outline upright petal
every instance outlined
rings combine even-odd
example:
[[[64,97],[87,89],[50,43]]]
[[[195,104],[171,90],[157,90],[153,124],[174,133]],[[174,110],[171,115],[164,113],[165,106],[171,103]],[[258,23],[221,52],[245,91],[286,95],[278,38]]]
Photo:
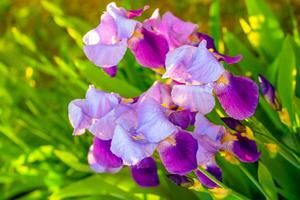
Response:
[[[239,76],[235,76],[228,72],[224,73],[221,81],[218,81],[214,88],[214,91],[218,98],[223,108],[228,115],[236,119],[241,120],[252,116],[256,109],[258,102],[258,88],[255,82],[248,78]]]
[[[149,157],[145,158],[135,165],[133,166],[131,166],[131,172],[132,176],[136,183],[142,187],[151,187],[158,186],[159,184],[159,180],[157,172],[157,167],[155,162],[153,158]]]
[[[238,133],[239,134],[236,134],[238,139],[237,141],[233,141],[232,150],[233,153],[243,162],[256,162],[259,158],[261,154],[258,150],[257,147],[257,146],[254,140],[251,140],[246,137],[245,137]]]
[[[85,100],[81,100],[77,99],[70,102],[68,106],[68,114],[70,122],[73,128],[74,128],[73,135],[79,135],[84,133],[86,128],[87,129],[90,125],[91,123],[91,118],[84,112],[85,102]]]
[[[104,13],[101,17],[101,22],[98,27],[99,27],[100,40],[102,44],[113,44],[119,39],[117,33],[117,27],[115,22],[112,16],[108,13]],[[91,44],[90,44],[88,45],[93,45]]]
[[[149,98],[145,99],[139,103],[137,111],[138,113],[138,122],[137,133],[141,134],[150,142],[158,143],[173,133],[177,131],[177,130],[176,126],[171,123],[168,119],[164,112],[163,107],[157,102],[153,99]]]
[[[171,97],[171,86],[166,84],[164,84],[158,81],[155,81],[153,85],[141,96],[140,100],[145,99],[151,98],[158,102],[159,104],[164,106],[165,107],[169,108],[173,106],[174,106],[174,104]]]
[[[191,46],[185,45],[176,49],[172,51],[167,54],[166,63],[166,72],[163,76],[163,78],[171,78],[179,82],[184,82],[196,84],[210,83],[217,80],[224,72],[224,68],[212,54],[212,53],[207,50],[206,45],[206,41],[204,40],[199,44],[198,48]]]
[[[135,40],[131,40],[133,41],[130,46],[131,50],[138,62],[140,64],[143,66],[153,68],[158,68],[164,66],[167,52],[169,51],[169,49],[167,41],[163,35],[148,30],[144,28],[142,28],[140,33],[144,36],[143,37]]]
[[[169,120],[174,124],[184,129],[188,128],[190,126],[194,125],[195,119],[195,117],[196,113],[189,110],[183,110],[179,111],[176,111],[172,112],[169,116]]]
[[[84,46],[84,52],[88,59],[96,65],[100,67],[109,67],[116,66],[121,60],[125,54],[125,53],[127,49],[127,41],[125,40],[121,40],[121,41],[111,45],[105,44],[99,43],[101,44],[88,45]]]
[[[93,170],[99,173],[107,172],[111,173],[115,173],[119,171],[122,167],[123,166],[122,161],[122,159],[121,159],[115,155],[110,151],[111,141],[111,140],[104,141],[99,139],[95,137],[94,140],[93,144],[89,150],[88,159],[90,165]]]
[[[143,7],[145,8],[134,10],[128,10],[127,13],[127,17],[130,19],[141,16],[143,12],[147,10],[148,8],[149,10],[149,6],[147,5],[145,6]]]
[[[198,170],[196,170],[196,174],[202,184],[209,188],[219,187],[218,186],[218,185],[211,180],[205,175],[200,171]],[[217,180],[222,181],[222,172],[220,168],[216,165],[210,165],[208,166],[207,166],[206,170],[217,179]]]
[[[99,90],[98,90],[92,85],[90,85],[88,90],[86,94],[85,108],[85,112],[90,116],[93,118],[100,118],[107,114],[110,111],[116,106],[118,105],[120,101],[120,97],[118,95],[111,93],[107,93],[103,91]]]
[[[213,88],[208,85],[174,85],[171,93],[172,97],[174,103],[179,106],[189,110],[193,112],[197,112],[197,111],[203,114],[206,114],[210,112],[214,108],[215,102],[214,97],[212,94],[212,89]]]
[[[124,164],[127,165],[132,166],[130,165],[135,165],[140,161],[143,159],[152,155],[157,145],[156,143],[150,143],[141,138],[135,137],[134,133],[132,133],[126,130],[121,126],[117,125],[112,139],[111,150],[114,154],[121,158],[122,158]]]
[[[129,19],[127,15],[127,11],[123,8],[117,7],[115,3],[113,2],[107,5],[107,12],[113,17],[117,27],[118,37],[121,39],[127,39],[131,37],[133,33],[138,22],[136,20],[130,19]]]
[[[163,34],[167,38],[170,48],[175,48],[185,44],[187,44],[189,36],[199,27],[197,25],[192,23],[183,21],[175,16],[171,13],[170,12],[166,12],[162,17],[161,21],[158,28],[159,32]]]
[[[197,167],[196,153],[198,148],[197,142],[190,133],[182,131],[179,131],[169,139],[169,138],[161,142],[158,147],[158,151],[163,164],[166,168],[169,173],[177,174],[182,175],[189,173]]]

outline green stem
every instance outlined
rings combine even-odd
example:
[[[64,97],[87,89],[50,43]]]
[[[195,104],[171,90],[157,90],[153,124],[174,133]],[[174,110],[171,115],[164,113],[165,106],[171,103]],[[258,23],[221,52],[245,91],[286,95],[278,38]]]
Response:
[[[224,184],[218,180],[206,170],[200,166],[199,165],[198,170],[206,176],[217,185],[220,187],[228,190],[232,192],[230,193],[235,196],[237,199],[244,200],[250,200],[250,199],[240,194],[229,188]]]
[[[251,181],[258,189],[265,197],[266,199],[270,199],[266,192],[264,190],[253,176],[252,174],[248,172],[248,171],[244,166],[240,164],[241,165],[238,165],[241,170]]]

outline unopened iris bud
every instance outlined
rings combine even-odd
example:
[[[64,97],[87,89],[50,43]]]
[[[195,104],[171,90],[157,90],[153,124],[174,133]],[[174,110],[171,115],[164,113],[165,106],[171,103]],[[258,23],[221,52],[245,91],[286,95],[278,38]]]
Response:
[[[265,99],[274,109],[280,111],[282,107],[278,97],[275,89],[271,83],[263,76],[260,74],[258,78],[260,83],[261,91]]]
[[[177,174],[168,174],[167,177],[174,183],[179,186],[187,188],[192,187],[194,184],[194,180],[191,178],[186,176],[182,176]]]
[[[246,126],[245,126],[238,120],[234,119],[230,117],[224,117],[220,119],[231,129],[241,133],[244,132],[246,132]]]

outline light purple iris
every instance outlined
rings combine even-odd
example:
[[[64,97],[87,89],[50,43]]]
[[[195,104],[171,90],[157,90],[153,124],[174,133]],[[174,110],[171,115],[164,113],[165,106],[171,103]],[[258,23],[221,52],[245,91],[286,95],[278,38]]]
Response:
[[[84,133],[87,128],[96,136],[103,139],[109,139],[102,136],[108,135],[113,133],[108,133],[107,130],[111,127],[105,126],[108,128],[103,130],[95,130],[92,124],[104,124],[111,120],[113,110],[119,103],[121,99],[117,94],[112,93],[108,93],[95,89],[95,87],[91,85],[87,91],[86,95],[86,99],[78,99],[71,101],[68,107],[69,113],[69,118],[74,130],[73,135],[79,135]]]
[[[84,47],[84,51],[87,57],[96,65],[104,69],[110,76],[114,76],[116,74],[116,70],[115,66],[119,63],[125,54],[127,47],[127,41],[133,34],[136,27],[139,22],[131,18],[141,15],[143,10],[131,11],[127,11],[123,8],[117,7],[115,3],[111,3],[106,6],[107,11],[101,16],[100,24],[95,28],[90,31],[83,36]]]
[[[263,95],[265,99],[272,107],[273,108],[277,110],[281,110],[282,107],[279,99],[276,92],[275,88],[273,86],[264,76],[260,75],[259,75],[258,79],[259,79],[262,95]]]

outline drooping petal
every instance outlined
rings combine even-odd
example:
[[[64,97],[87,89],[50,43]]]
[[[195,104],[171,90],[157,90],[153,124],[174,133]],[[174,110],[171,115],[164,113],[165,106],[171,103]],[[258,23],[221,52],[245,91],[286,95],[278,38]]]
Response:
[[[198,32],[197,35],[200,40],[200,41],[205,40],[207,41],[207,49],[211,49],[213,50],[213,54],[219,61],[223,61],[229,64],[231,64],[238,63],[242,58],[242,56],[241,55],[233,56],[229,56],[219,53],[216,48],[214,42],[213,38],[206,34]]]
[[[147,157],[142,160],[137,164],[131,167],[131,172],[132,176],[136,183],[142,187],[154,187],[159,185],[159,180],[157,172],[157,167],[155,162],[153,158],[149,157]]]
[[[166,55],[169,50],[169,49],[167,41],[163,35],[148,30],[144,28],[141,29],[142,38],[141,38],[135,40],[131,40],[134,41],[130,44],[130,48],[135,57],[139,64],[146,67],[155,68],[163,67],[165,63]]]
[[[118,32],[118,37],[121,39],[127,39],[131,37],[138,22],[135,20],[128,18],[127,13],[127,11],[123,8],[115,6],[117,5],[113,2],[109,4],[108,4],[106,8],[107,8],[107,12],[112,16],[116,24]]]
[[[90,126],[91,122],[91,118],[84,112],[85,100],[78,100],[78,99],[70,102],[68,106],[68,114],[70,122],[73,128],[74,128],[73,135],[79,135],[84,133],[86,128],[87,129]]]
[[[90,166],[93,170],[99,173],[107,172],[111,173],[115,173],[119,171],[122,167],[123,166],[122,161],[122,159],[113,154],[110,150],[111,142],[111,140],[106,140],[108,141],[101,140],[95,137],[94,140],[93,144],[89,150],[88,159]]]
[[[214,108],[215,102],[214,97],[212,94],[212,89],[213,88],[208,85],[174,85],[171,93],[172,97],[174,103],[179,106],[189,110],[193,112],[197,111],[203,114],[207,114],[208,113]]]
[[[117,66],[114,66],[110,67],[105,67],[104,66],[103,71],[111,77],[115,77],[117,73]]]
[[[236,134],[238,140],[237,141],[233,141],[232,150],[233,153],[243,162],[256,162],[259,158],[261,154],[258,150],[257,146],[254,140],[251,140],[246,137],[245,137],[238,133],[239,134]]]
[[[202,184],[209,188],[219,187],[218,186],[218,185],[211,180],[205,175],[200,171],[198,170],[196,170],[196,174]],[[211,166],[207,166],[206,170],[217,179],[217,180],[222,181],[222,172],[220,168],[216,165],[209,165]]]
[[[114,154],[121,158],[122,158],[124,165],[135,165],[140,161],[143,159],[152,155],[157,145],[156,143],[150,143],[141,138],[126,130],[121,126],[117,125],[112,139],[111,150]]]
[[[191,178],[186,176],[182,176],[177,174],[168,174],[167,177],[174,183],[179,186],[186,187],[186,188],[190,187],[194,185],[194,180]]]
[[[151,98],[147,98],[140,102],[138,106],[137,113],[138,111],[138,122],[137,133],[142,134],[149,142],[153,142],[156,143],[161,141],[172,134],[173,133],[177,131],[177,129],[175,125],[170,122],[164,112],[163,108],[158,102]]]
[[[214,91],[218,98],[220,102],[222,107],[228,115],[236,119],[241,120],[249,117],[253,115],[256,109],[258,102],[258,88],[255,82],[248,78],[239,76],[235,76],[228,72],[223,74],[222,81],[218,82],[214,87]]]
[[[169,139],[163,141],[159,144],[158,149],[159,154],[163,164],[166,168],[169,173],[177,174],[182,175],[189,173],[197,167],[196,153],[198,148],[197,142],[190,133],[182,131],[179,131]]]
[[[282,107],[278,97],[277,96],[275,88],[273,86],[264,76],[260,75],[259,75],[258,79],[259,79],[261,90],[262,93],[265,99],[273,108],[277,110],[281,110]]]
[[[158,30],[161,33],[167,38],[170,48],[175,48],[185,44],[187,44],[189,36],[199,27],[197,25],[192,23],[183,21],[175,16],[171,13],[170,12],[166,12],[162,17],[162,18],[159,25]]]
[[[109,67],[116,66],[121,60],[125,54],[125,53],[127,49],[127,41],[125,40],[121,40],[121,41],[114,44],[109,45],[107,44],[102,44],[88,45],[84,46],[84,50],[85,54],[91,62],[100,67]]]
[[[163,78],[171,78],[179,82],[184,82],[196,84],[209,83],[217,80],[224,72],[224,68],[212,54],[212,53],[207,50],[206,46],[206,42],[204,39],[199,45],[197,49],[197,47],[185,45],[174,50],[169,52],[166,59],[166,72],[163,76]]]
[[[174,104],[171,97],[171,86],[166,84],[164,84],[158,81],[155,81],[153,85],[141,96],[140,100],[145,99],[151,98],[157,101],[159,104],[164,106],[165,107],[169,108],[173,106],[174,106]]]
[[[238,120],[234,119],[230,117],[224,117],[220,119],[231,129],[237,131],[241,133],[246,131],[246,127]]]
[[[176,111],[172,112],[169,116],[169,120],[174,124],[182,128],[183,129],[185,129],[192,125],[194,125],[195,119],[195,117],[196,113],[189,110],[183,110],[181,111]]]
[[[103,91],[99,90],[98,90],[92,85],[90,85],[88,90],[86,94],[85,107],[85,112],[90,116],[93,118],[98,118],[98,119],[104,116],[116,106],[118,105],[120,101],[120,97],[118,95],[111,93],[107,93]]]

